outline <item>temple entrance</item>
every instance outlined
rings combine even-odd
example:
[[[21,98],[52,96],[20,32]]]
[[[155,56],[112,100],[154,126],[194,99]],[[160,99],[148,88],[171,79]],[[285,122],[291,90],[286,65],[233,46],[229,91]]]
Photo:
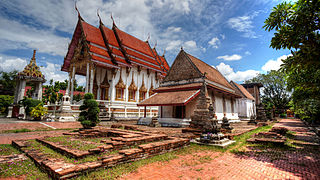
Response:
[[[174,109],[173,108],[174,115],[173,113],[174,117],[175,118],[179,118],[183,119],[185,116],[185,106],[175,106],[173,107]]]

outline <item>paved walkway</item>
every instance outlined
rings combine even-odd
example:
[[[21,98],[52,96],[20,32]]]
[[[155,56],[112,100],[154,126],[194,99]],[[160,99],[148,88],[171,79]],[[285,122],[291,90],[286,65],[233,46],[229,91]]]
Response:
[[[236,155],[236,154],[207,151],[200,152],[183,156],[165,163],[159,162],[150,164],[140,168],[135,172],[121,178],[124,179],[177,179],[259,179],[320,179],[320,161],[319,146],[315,147],[307,146],[300,146],[300,149],[292,150],[286,150],[280,149],[262,150],[258,151],[257,149],[248,152],[243,155]],[[283,119],[274,126],[282,126],[296,132],[296,136],[298,140],[306,142],[314,142],[318,140],[314,133],[310,132],[300,120],[294,119]]]
[[[55,136],[62,135],[62,133],[67,132],[69,132],[67,130],[63,130],[49,131],[47,130],[61,129],[78,128],[82,127],[80,123],[78,122],[61,122],[29,121],[22,121],[11,118],[0,118],[0,144],[11,144],[12,140],[27,139],[32,139],[40,137],[49,136]],[[3,133],[3,131],[11,130],[24,129],[28,129],[33,131],[38,130],[34,132],[16,133]],[[46,130],[44,131],[39,131],[41,130]]]

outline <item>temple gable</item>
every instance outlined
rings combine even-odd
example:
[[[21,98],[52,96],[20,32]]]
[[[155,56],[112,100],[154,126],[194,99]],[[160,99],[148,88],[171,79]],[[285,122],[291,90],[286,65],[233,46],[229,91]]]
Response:
[[[200,78],[202,77],[202,74],[194,64],[190,60],[186,54],[182,49],[176,58],[169,71],[167,76],[164,78],[163,82],[176,81],[187,80],[191,79]]]

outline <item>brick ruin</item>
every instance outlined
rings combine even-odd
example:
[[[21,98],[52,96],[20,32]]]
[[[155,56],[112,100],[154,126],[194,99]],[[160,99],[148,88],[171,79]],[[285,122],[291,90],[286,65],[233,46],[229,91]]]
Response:
[[[101,127],[92,129],[69,133],[65,133],[64,136],[68,136],[68,141],[72,141],[79,140],[83,143],[96,144],[95,148],[84,150],[75,149],[62,145],[58,142],[49,141],[44,138],[35,140],[41,145],[39,146],[44,146],[66,157],[73,158],[79,160],[96,155],[99,155],[96,161],[81,162],[80,164],[69,162],[62,158],[54,158],[37,149],[32,149],[32,144],[30,140],[18,140],[12,141],[12,144],[18,148],[36,163],[43,171],[47,172],[50,177],[54,179],[68,179],[82,174],[88,172],[94,171],[101,168],[109,168],[119,164],[135,161],[171,151],[189,145],[189,139],[174,137],[170,137],[164,134],[157,134],[145,132],[137,130],[132,130]],[[87,141],[89,139],[93,139],[95,138],[99,138],[101,142]]]

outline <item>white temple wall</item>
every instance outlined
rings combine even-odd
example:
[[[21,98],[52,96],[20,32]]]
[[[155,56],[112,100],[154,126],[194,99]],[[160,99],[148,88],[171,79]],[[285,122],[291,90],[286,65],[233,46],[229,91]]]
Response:
[[[224,116],[224,114],[225,113],[227,118],[232,120],[236,120],[239,119],[237,109],[236,102],[235,99],[233,105],[234,109],[234,112],[232,112],[232,108],[231,105],[232,105],[231,101],[231,97],[227,96],[225,96],[225,108],[226,106],[225,112],[224,112],[223,107],[223,98],[222,94],[215,93],[214,95],[215,101],[214,105],[215,109],[215,114],[217,117],[217,119],[221,120]],[[209,95],[210,97],[210,92]],[[211,96],[210,98],[212,98]]]
[[[194,111],[196,108],[197,101],[198,97],[195,98],[189,102],[186,106],[185,111],[186,111],[185,114],[186,116],[185,117],[186,119],[190,119],[192,115],[193,116],[194,115]]]
[[[173,106],[162,106],[162,118],[172,118],[173,110]]]
[[[149,77],[147,74],[147,69],[142,69],[138,74],[138,68],[133,66],[128,74],[126,68],[121,68],[117,71],[115,75],[112,74],[112,71],[108,69],[106,73],[108,77],[110,87],[108,93],[109,97],[109,101],[105,101],[108,109],[108,112],[111,113],[111,109],[122,109],[122,112],[114,112],[115,117],[143,117],[144,115],[144,107],[138,107],[137,104],[139,101],[139,91],[141,87],[142,83],[142,78],[144,78],[144,82],[146,87],[148,91],[146,93],[146,98],[150,97],[149,96],[149,90],[151,86],[151,80],[153,83],[153,88],[157,88],[159,84],[155,79],[155,71],[150,71]],[[123,82],[126,86],[124,93],[125,94],[124,101],[120,101],[115,99],[116,95],[116,89],[115,87],[119,81],[120,77],[120,72]],[[135,101],[131,102],[128,100],[129,94],[128,88],[132,81],[132,74],[134,75],[133,79],[137,88],[135,96]],[[147,117],[151,117],[158,112],[158,107],[147,107]]]

